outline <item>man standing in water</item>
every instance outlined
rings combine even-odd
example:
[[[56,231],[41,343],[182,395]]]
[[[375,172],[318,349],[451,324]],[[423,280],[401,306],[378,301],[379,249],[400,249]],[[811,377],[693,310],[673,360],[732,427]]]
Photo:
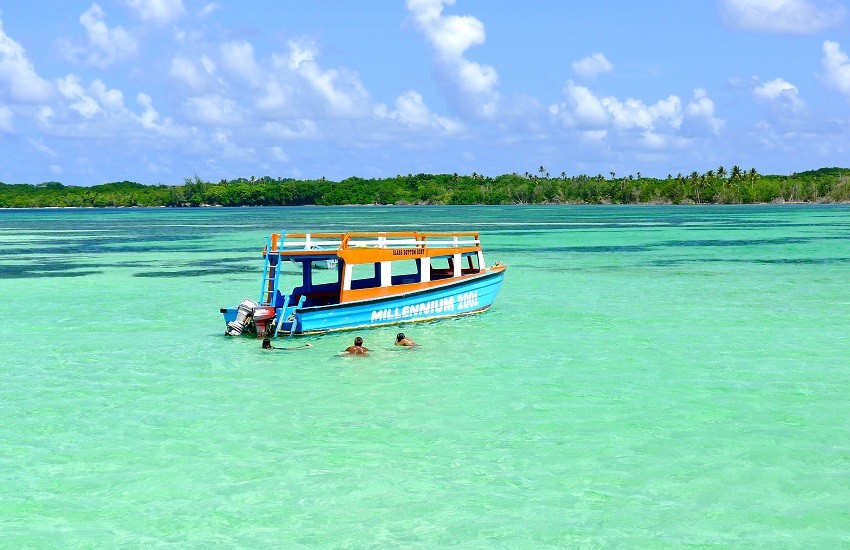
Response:
[[[352,355],[365,355],[370,349],[363,346],[363,339],[359,336],[354,339],[354,345],[347,347],[344,351]]]

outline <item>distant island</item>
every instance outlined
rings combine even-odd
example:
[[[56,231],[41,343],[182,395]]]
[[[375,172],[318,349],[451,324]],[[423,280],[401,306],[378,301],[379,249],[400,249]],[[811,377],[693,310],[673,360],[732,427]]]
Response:
[[[761,175],[755,169],[743,170],[736,165],[727,171],[723,166],[703,173],[669,175],[663,179],[634,175],[619,176],[612,171],[608,175],[551,176],[542,165],[536,173],[510,174],[493,177],[479,175],[437,174],[398,175],[392,178],[368,179],[353,177],[337,182],[324,179],[302,180],[264,176],[207,182],[196,176],[185,179],[182,185],[147,185],[126,181],[90,186],[67,186],[57,182],[30,184],[0,184],[0,208],[81,207],[148,207],[354,205],[378,204],[382,205],[563,204],[691,204],[812,203],[850,202],[850,168],[825,168],[788,175]]]

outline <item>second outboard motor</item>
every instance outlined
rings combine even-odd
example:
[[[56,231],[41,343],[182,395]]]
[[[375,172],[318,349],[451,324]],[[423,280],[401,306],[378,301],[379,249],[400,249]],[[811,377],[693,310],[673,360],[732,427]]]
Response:
[[[274,307],[264,307],[256,307],[253,312],[253,319],[256,329],[258,337],[266,337],[271,330],[271,325],[274,321],[276,314]]]
[[[259,304],[249,299],[244,299],[237,308],[237,315],[235,320],[228,323],[227,326],[226,335],[237,336],[241,334],[248,326],[250,324],[254,309]]]

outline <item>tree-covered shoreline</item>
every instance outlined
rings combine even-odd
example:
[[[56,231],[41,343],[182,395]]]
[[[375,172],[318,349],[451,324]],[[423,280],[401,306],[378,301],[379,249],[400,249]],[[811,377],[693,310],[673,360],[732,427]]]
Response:
[[[813,203],[850,202],[850,168],[824,168],[788,175],[761,175],[754,168],[746,171],[734,166],[727,171],[723,166],[703,173],[669,175],[664,179],[633,175],[619,176],[612,171],[608,175],[551,176],[542,165],[536,173],[508,174],[495,177],[451,174],[420,174],[378,179],[350,178],[337,182],[324,179],[300,180],[288,178],[255,177],[207,182],[196,176],[185,179],[181,186],[147,185],[126,181],[85,187],[64,185],[58,182],[35,184],[0,184],[0,208],[81,207],[124,207],[271,206],[395,204],[692,204]]]

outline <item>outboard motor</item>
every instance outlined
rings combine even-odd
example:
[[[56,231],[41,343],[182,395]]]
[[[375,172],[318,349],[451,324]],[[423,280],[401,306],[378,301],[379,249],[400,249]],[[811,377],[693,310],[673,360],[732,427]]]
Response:
[[[274,307],[263,306],[254,308],[253,313],[253,319],[256,329],[258,337],[266,337],[270,330],[270,326],[273,322],[276,316],[276,313]]]
[[[249,299],[244,299],[237,309],[237,315],[235,320],[228,323],[226,329],[226,335],[237,336],[241,334],[248,326],[251,322],[254,310],[258,305],[257,303]]]

